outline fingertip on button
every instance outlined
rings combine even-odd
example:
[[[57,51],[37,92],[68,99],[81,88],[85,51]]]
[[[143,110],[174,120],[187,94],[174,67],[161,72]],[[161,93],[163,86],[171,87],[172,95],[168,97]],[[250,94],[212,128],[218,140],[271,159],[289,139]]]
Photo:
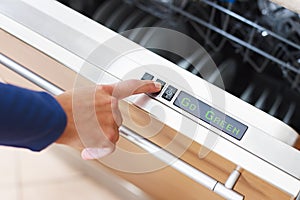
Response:
[[[163,85],[159,82],[154,82],[155,87],[160,90],[161,90],[162,86]]]

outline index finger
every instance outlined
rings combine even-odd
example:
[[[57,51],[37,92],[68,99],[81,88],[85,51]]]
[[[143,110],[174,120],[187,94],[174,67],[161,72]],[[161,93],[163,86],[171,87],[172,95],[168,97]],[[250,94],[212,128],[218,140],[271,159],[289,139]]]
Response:
[[[136,94],[145,93],[152,93],[159,92],[161,88],[161,84],[160,83],[148,80],[137,80],[131,79],[133,80],[128,80],[122,81],[113,85],[113,87],[112,96],[113,96],[119,99],[125,98],[132,95]]]

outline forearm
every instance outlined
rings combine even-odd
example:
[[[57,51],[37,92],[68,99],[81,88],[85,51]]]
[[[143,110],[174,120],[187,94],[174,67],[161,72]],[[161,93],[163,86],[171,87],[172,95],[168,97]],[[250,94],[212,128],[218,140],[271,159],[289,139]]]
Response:
[[[10,85],[0,84],[0,96],[1,100],[0,105],[0,145],[4,145],[27,148],[35,151],[39,151],[45,148],[50,144],[57,140],[61,135],[65,128],[67,119],[63,110],[56,100],[48,94],[43,92],[37,92],[28,90]]]

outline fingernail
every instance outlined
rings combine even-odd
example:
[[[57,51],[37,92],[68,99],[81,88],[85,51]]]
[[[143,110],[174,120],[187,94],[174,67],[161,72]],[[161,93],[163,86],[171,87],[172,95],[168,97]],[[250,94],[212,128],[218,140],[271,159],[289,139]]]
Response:
[[[111,153],[112,153],[113,149],[109,148],[85,148],[81,153],[81,155],[82,159],[87,160],[98,159],[108,155]]]
[[[154,84],[157,89],[161,89],[161,83],[157,82],[154,82]]]

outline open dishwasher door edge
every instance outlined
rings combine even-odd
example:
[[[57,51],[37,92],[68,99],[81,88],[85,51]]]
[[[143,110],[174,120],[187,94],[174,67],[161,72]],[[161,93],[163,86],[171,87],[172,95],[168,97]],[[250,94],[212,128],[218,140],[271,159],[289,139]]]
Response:
[[[1,28],[20,38],[25,42],[39,49],[46,54],[62,63],[76,72],[80,72],[80,68],[82,64],[87,62],[92,66],[98,68],[97,63],[90,63],[87,59],[91,53],[102,43],[111,38],[117,36],[117,34],[106,28],[61,5],[57,2],[50,1],[36,2],[27,0],[19,3],[8,1],[0,5],[1,19]],[[300,157],[299,151],[269,136],[267,132],[274,131],[278,131],[294,132],[291,128],[270,116],[227,93],[226,94],[226,110],[222,111],[249,126],[243,138],[239,142],[225,134],[220,133],[222,135],[212,150],[223,157],[231,161],[281,189],[296,197],[300,189],[300,185],[299,181],[300,175],[299,169]],[[187,92],[208,103],[211,103],[207,96],[201,96],[201,93],[208,88],[213,92],[225,92],[175,66],[171,63],[160,57],[152,53],[142,49],[137,55],[131,55],[130,59],[126,58],[123,60],[127,62],[137,59],[139,64],[149,64],[139,60],[140,52],[154,64],[157,63],[165,65],[169,68],[183,74],[189,80],[191,85],[200,83],[200,87]],[[30,14],[37,14],[41,19],[47,21],[50,19],[49,27],[59,27],[60,32],[52,33],[52,29],[46,26],[39,26],[42,24],[30,24],[26,17],[30,18]],[[133,68],[129,68],[124,71],[116,71],[108,69],[108,73],[114,76],[109,82],[113,80],[118,81],[130,70],[134,70],[134,62],[131,62]],[[187,113],[185,113],[184,117],[191,119],[202,125],[199,132],[204,132],[202,131],[209,127],[213,130],[211,134],[219,133],[217,130],[194,118]],[[155,75],[163,78],[177,87],[182,91],[186,91],[186,88],[178,86],[177,83],[161,75],[159,71],[152,70]],[[166,111],[176,115],[176,108],[172,105],[164,105]],[[160,105],[163,100],[156,98],[148,98],[148,102]],[[138,98],[131,100],[141,108],[151,112],[148,107],[138,103]],[[141,78],[142,74],[149,71],[139,71],[130,78]],[[21,14],[24,6],[33,12],[26,13],[24,18]],[[171,117],[164,122],[171,127],[175,127]],[[198,143],[203,144],[204,140],[199,137],[191,139],[195,139]],[[20,9],[20,12],[16,16],[10,11]],[[93,81],[90,74],[82,74]],[[278,146],[279,154],[274,150],[274,146]],[[182,131],[183,134],[189,136],[189,133]],[[67,42],[76,41],[73,45]],[[68,40],[64,40],[66,36],[71,38]],[[123,37],[124,42],[130,42]],[[159,118],[161,117],[154,113],[155,117]],[[218,108],[218,104],[213,106]],[[262,139],[257,142],[257,138]],[[263,129],[267,126],[268,130]],[[248,114],[252,112],[256,114]]]

